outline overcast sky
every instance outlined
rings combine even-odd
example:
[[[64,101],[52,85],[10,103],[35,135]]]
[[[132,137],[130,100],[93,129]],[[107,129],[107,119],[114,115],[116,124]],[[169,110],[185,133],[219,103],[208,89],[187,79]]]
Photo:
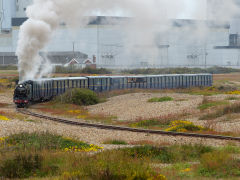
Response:
[[[206,1],[208,0],[166,0],[168,8],[166,8],[166,11],[168,15],[168,18],[171,18],[176,19],[174,18],[181,19],[205,19],[206,17]],[[106,14],[107,13],[98,12],[94,11],[94,13],[89,13],[92,15],[100,15],[113,16],[111,15],[118,16],[131,16],[131,15],[124,13],[120,10],[119,11],[109,12]],[[176,9],[172,10],[172,9],[168,7],[174,6],[175,2],[178,2],[179,5],[179,2],[182,6],[173,7]],[[145,0],[148,1],[149,1],[149,3],[159,0]]]
[[[176,15],[179,16],[175,18],[185,18],[183,19],[188,18],[205,19],[206,17],[206,12],[207,8],[206,4],[206,0],[175,0],[178,1],[182,1],[183,4],[184,2],[185,7],[185,11],[184,9],[181,15]],[[172,16],[177,16],[173,14]]]

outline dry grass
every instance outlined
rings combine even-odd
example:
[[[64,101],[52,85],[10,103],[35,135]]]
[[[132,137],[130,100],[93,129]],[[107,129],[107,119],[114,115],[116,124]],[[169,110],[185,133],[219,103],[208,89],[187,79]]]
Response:
[[[139,141],[132,141],[127,144],[134,145],[143,145],[156,146],[163,147],[170,146],[170,143],[169,142],[165,142],[159,143],[157,144],[150,140],[143,140]]]
[[[134,121],[127,122],[129,121],[119,122],[121,121],[116,122],[116,124],[121,125],[123,125],[133,127],[138,127],[150,129],[163,129],[167,127],[170,123],[172,121],[186,118],[189,114],[188,112],[183,112],[180,114],[173,114],[173,113],[157,117],[149,119],[144,119],[146,118],[139,117]]]
[[[116,117],[111,116],[107,116],[103,114],[100,113],[96,114],[90,114],[84,107],[76,105],[70,104],[65,104],[52,102],[49,102],[42,104],[35,107],[43,113],[47,113],[58,116],[62,116],[70,118],[81,119],[85,120],[99,122],[108,124],[113,122],[112,121],[116,119]]]
[[[213,82],[220,81],[240,81],[239,79],[240,73],[232,73],[228,74],[214,74],[213,77]]]

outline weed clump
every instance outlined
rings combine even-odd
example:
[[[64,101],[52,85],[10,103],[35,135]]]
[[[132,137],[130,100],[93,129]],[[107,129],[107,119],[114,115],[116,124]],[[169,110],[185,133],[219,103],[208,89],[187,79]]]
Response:
[[[56,100],[61,102],[64,103],[71,103],[77,105],[92,105],[96,104],[100,102],[100,100],[96,93],[88,89],[81,89],[75,88],[77,89],[72,89],[67,91],[67,92],[62,95],[58,97],[57,98]]]
[[[174,98],[167,96],[163,96],[165,97],[158,98],[156,97],[148,100],[148,102],[161,102],[172,101],[173,99]]]
[[[127,145],[127,142],[123,140],[119,140],[116,139],[112,140],[107,140],[103,142],[103,144],[107,144],[120,145]]]
[[[203,110],[213,107],[224,105],[228,105],[230,103],[226,101],[211,101],[209,100],[205,97],[204,97],[201,105],[198,106],[198,109]]]

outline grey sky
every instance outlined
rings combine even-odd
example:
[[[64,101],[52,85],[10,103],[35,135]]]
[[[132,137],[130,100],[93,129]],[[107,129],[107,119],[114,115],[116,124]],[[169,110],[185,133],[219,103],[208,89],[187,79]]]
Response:
[[[171,18],[176,19],[174,18],[183,19],[205,19],[206,17],[206,0],[162,0],[166,2],[166,11],[165,13],[167,14],[169,18]],[[116,12],[116,11],[106,13],[98,12],[91,13],[91,15],[103,15],[112,16],[110,15],[119,16],[132,16],[130,15],[125,13],[120,10]],[[174,7],[174,9],[173,11],[170,7],[175,4],[177,3],[175,2],[182,4],[182,6]],[[150,2],[148,3],[151,3],[159,0],[147,0],[145,0]]]

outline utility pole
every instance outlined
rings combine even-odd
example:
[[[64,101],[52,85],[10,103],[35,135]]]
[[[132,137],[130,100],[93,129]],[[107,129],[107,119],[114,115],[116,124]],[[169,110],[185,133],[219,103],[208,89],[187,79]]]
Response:
[[[100,55],[99,42],[99,24],[97,24],[97,58],[98,64],[101,64],[100,59]]]
[[[75,52],[75,42],[74,41],[72,42],[73,48],[73,55]]]

